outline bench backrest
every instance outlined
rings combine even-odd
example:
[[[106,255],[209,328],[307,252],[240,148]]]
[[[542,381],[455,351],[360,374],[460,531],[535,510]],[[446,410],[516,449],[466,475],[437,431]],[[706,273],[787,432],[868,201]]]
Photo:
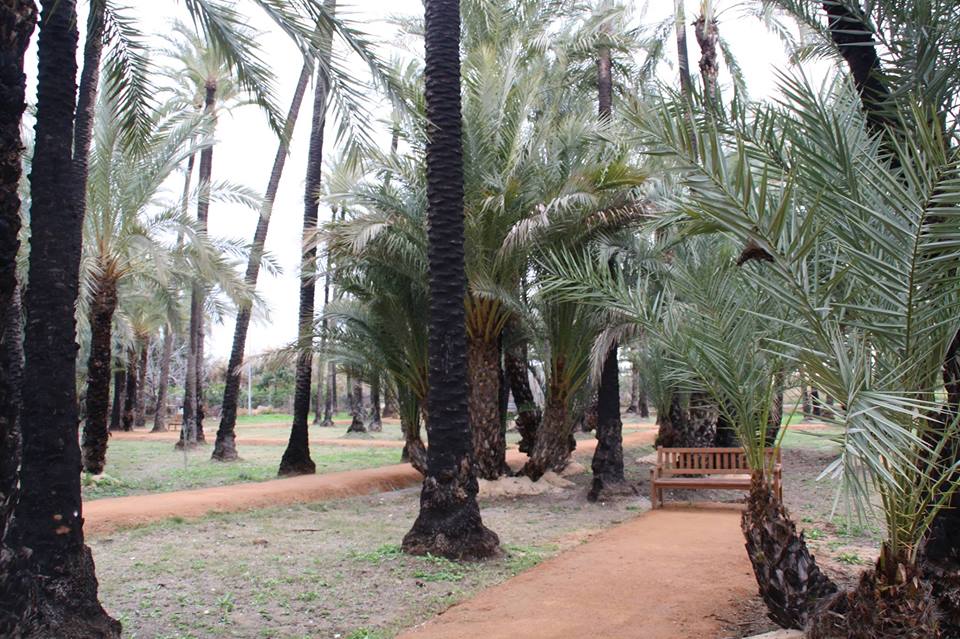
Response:
[[[745,474],[751,472],[743,448],[669,448],[657,447],[657,463],[661,470],[661,475],[708,474]],[[765,453],[768,463],[776,455],[776,462],[780,463],[780,449],[766,449]]]

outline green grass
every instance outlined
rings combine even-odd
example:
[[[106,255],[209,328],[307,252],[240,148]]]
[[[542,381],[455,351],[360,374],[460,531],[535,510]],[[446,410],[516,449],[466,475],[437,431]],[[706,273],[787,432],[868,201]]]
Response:
[[[837,428],[825,428],[821,430],[811,431],[800,431],[787,429],[782,441],[783,448],[788,449],[801,449],[827,451],[834,451],[838,450],[838,446],[827,437],[838,434],[842,431]]]
[[[236,420],[238,425],[254,425],[263,424],[286,423],[292,422],[293,415],[286,413],[266,413],[257,415],[238,415]],[[350,414],[346,412],[339,412],[334,415],[334,419],[350,419]],[[313,423],[314,415],[312,412],[308,417],[308,423]]]
[[[171,442],[115,441],[110,442],[107,457],[106,474],[110,477],[106,482],[94,484],[88,475],[83,477],[83,493],[86,500],[125,495],[173,491],[275,479],[278,466],[284,450],[283,446],[240,445],[241,459],[235,462],[223,463],[210,461],[211,446],[203,446],[186,454],[176,450]],[[319,473],[376,467],[400,463],[400,450],[388,448],[352,448],[332,447],[313,447],[311,454]]]

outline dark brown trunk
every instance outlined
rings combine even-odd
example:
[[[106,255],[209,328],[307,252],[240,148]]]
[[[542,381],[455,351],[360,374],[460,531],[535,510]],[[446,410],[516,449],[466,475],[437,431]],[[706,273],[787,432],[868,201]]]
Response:
[[[123,410],[123,403],[126,387],[126,381],[127,375],[124,369],[121,361],[117,360],[114,365],[114,370],[113,374],[114,382],[112,407],[110,421],[110,431],[120,431],[121,425]]]
[[[616,355],[615,343],[604,363],[598,391],[598,415],[596,436],[597,444],[592,461],[593,482],[587,498],[591,501],[596,501],[604,488],[625,482],[624,471],[622,433],[622,425],[619,400],[619,367]]]
[[[718,76],[719,68],[717,45],[719,38],[717,22],[712,16],[700,15],[694,23],[695,35],[701,51],[699,66],[704,87],[704,94],[708,108],[714,109],[719,102]]]
[[[383,418],[395,419],[399,417],[399,408],[393,386],[388,382],[383,386],[384,394],[384,403],[382,413]]]
[[[499,410],[499,370],[500,350],[497,342],[487,342],[477,339],[468,339],[468,365],[469,395],[468,404],[474,451],[474,472],[479,478],[494,480],[501,476],[505,460],[505,447],[502,441]]]
[[[195,448],[197,444],[196,417],[197,407],[197,390],[196,386],[197,378],[197,328],[196,323],[201,312],[199,308],[200,297],[195,284],[191,296],[190,318],[188,328],[188,346],[181,429],[180,437],[176,445],[177,448]]]
[[[174,332],[171,325],[167,324],[164,330],[164,338],[160,366],[154,421],[152,432],[164,432],[168,430],[167,421],[167,411],[166,404],[169,385],[170,365],[172,357],[174,344]]]
[[[815,388],[811,388],[810,393],[812,408],[811,412],[813,416],[818,417],[822,417],[822,406],[820,400],[819,391]]]
[[[784,628],[803,629],[813,617],[818,607],[837,591],[837,587],[820,569],[807,547],[802,533],[798,533],[795,525],[783,505],[760,474],[753,479],[746,509],[743,514],[741,525],[746,541],[747,554],[751,561],[761,597],[767,607],[770,618]]]
[[[277,195],[281,178],[289,151],[289,142],[294,130],[310,76],[309,66],[303,65],[287,115],[285,127],[277,149],[255,232],[245,275],[245,283],[252,289],[256,288],[273,206]],[[228,363],[221,413],[212,459],[219,461],[232,461],[238,458],[235,430],[240,391],[241,369],[244,357],[246,340],[251,314],[250,304],[243,304],[238,311],[231,354]]]
[[[711,446],[716,439],[717,410],[705,393],[691,393],[689,399],[689,407],[684,407],[682,395],[674,392],[667,413],[662,415],[658,413],[657,419],[659,427],[656,445],[666,447],[698,447]]]
[[[629,399],[629,406],[623,411],[627,414],[639,414],[639,390],[640,392],[639,376],[636,363],[631,362],[630,384]]]
[[[115,281],[99,279],[94,286],[89,310],[90,338],[90,349],[87,366],[86,407],[86,417],[83,427],[81,448],[83,467],[86,472],[97,475],[103,473],[108,442],[108,416],[110,405],[110,386],[112,363],[112,320],[117,304],[117,294]]]
[[[809,419],[812,415],[813,410],[809,387],[804,383],[801,387],[801,402],[804,419]]]
[[[505,375],[508,381],[517,411],[516,427],[521,437],[518,450],[529,455],[533,448],[536,439],[536,435],[541,419],[541,412],[535,401],[529,382],[527,351],[527,345],[525,341],[505,350],[504,357]]]
[[[451,559],[481,559],[499,554],[499,537],[483,525],[476,497],[478,486],[472,463],[472,445],[468,404],[467,353],[464,300],[466,292],[464,265],[464,193],[460,77],[460,21],[459,0],[425,0],[425,87],[427,134],[426,155],[427,168],[429,307],[427,426],[429,443],[427,469],[422,488],[418,518],[402,541],[403,550],[409,554],[442,556]]]
[[[26,78],[24,72],[24,56],[36,22],[36,7],[33,1],[8,1],[0,7],[0,323],[0,441],[0,536],[5,528],[16,485],[20,454],[20,386],[22,371],[22,330],[20,294],[17,278],[17,256],[20,248],[21,204],[18,190],[22,174],[22,157],[23,147],[20,130],[22,115],[26,106]]]
[[[367,428],[371,432],[382,432],[382,425],[380,399],[380,390],[381,384],[379,375],[375,375],[370,386],[370,394],[371,408],[370,421]]]
[[[322,358],[316,358],[316,390],[313,396],[313,409],[314,417],[312,421],[313,425],[319,425],[322,420],[322,407],[325,383],[324,368],[324,363]],[[325,352],[325,345],[321,343],[321,352]],[[323,337],[321,342],[326,342]],[[325,302],[324,308],[327,306]]]
[[[407,388],[398,388],[397,392],[401,427],[405,443],[401,456],[401,460],[409,463],[419,472],[426,475],[427,471],[427,450],[421,438],[421,405],[414,393]]]
[[[149,336],[140,336],[137,341],[139,350],[139,359],[137,373],[137,386],[135,394],[134,427],[145,427],[146,423],[146,377],[149,360],[150,340]]]
[[[134,423],[134,411],[136,400],[138,380],[138,360],[135,349],[130,349],[128,353],[127,370],[126,368],[127,376],[125,384],[125,392],[121,424],[123,431],[132,431]]]
[[[564,389],[556,387],[551,383],[547,393],[546,404],[534,447],[526,463],[519,474],[529,477],[535,481],[539,480],[546,471],[561,472],[569,463],[571,454],[575,447],[575,441],[572,436],[573,424],[568,415],[567,397]]]
[[[327,365],[326,388],[326,394],[324,404],[324,414],[321,427],[330,427],[334,426],[333,417],[337,397],[336,378],[336,369],[334,361],[330,361]]]
[[[352,378],[351,393],[351,399],[350,403],[352,420],[347,432],[363,433],[367,432],[364,421],[366,416],[363,404],[363,391],[361,381],[357,378]]]
[[[278,471],[281,476],[315,473],[315,464],[309,455],[308,419],[310,406],[313,350],[312,344],[315,297],[317,253],[316,244],[312,241],[317,229],[319,204],[317,198],[320,189],[323,157],[325,114],[329,92],[329,81],[324,64],[317,70],[304,196],[303,239],[300,280],[300,293],[298,321],[298,345],[300,349],[296,366],[293,417],[290,437]],[[329,60],[332,34],[328,30],[324,33],[321,54]],[[332,14],[336,9],[336,0],[325,0],[324,7]]]
[[[649,418],[650,416],[648,401],[646,393],[642,386],[638,388],[638,410],[640,418]]]
[[[31,225],[29,283],[25,304],[23,389],[21,418],[22,444],[20,487],[0,557],[0,637],[119,638],[121,625],[107,615],[97,600],[97,584],[92,557],[84,543],[80,474],[81,462],[76,385],[76,329],[74,313],[79,291],[79,270],[82,241],[82,210],[77,207],[74,188],[72,157],[76,93],[77,16],[74,0],[43,1],[38,49],[36,143],[31,176]]]

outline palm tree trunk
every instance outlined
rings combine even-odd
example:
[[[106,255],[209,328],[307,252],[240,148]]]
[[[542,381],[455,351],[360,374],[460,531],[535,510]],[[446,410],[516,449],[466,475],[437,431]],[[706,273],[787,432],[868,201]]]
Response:
[[[694,22],[695,36],[701,51],[701,57],[699,63],[706,101],[708,108],[713,109],[719,104],[718,74],[719,70],[717,47],[719,38],[717,22],[713,14],[711,2],[704,2],[705,11]]]
[[[114,386],[112,408],[110,422],[110,431],[119,431],[121,426],[123,407],[123,399],[125,395],[126,382],[127,374],[123,367],[122,361],[118,360],[115,364],[114,375]]]
[[[351,403],[350,401],[352,420],[350,425],[346,433],[356,432],[363,433],[367,432],[364,422],[365,418],[365,411],[363,405],[363,395],[362,384],[359,378],[353,377],[352,382]]]
[[[382,425],[380,401],[380,387],[381,389],[380,375],[376,373],[370,386],[371,418],[368,426],[369,432],[382,432]]]
[[[324,414],[321,427],[330,427],[334,426],[333,417],[337,400],[336,375],[336,367],[334,362],[330,361],[327,365],[326,388],[327,386],[324,404]]]
[[[483,525],[476,497],[478,486],[471,463],[472,445],[469,419],[464,296],[466,292],[464,261],[463,160],[460,79],[460,21],[459,0],[425,0],[425,90],[428,139],[426,144],[428,217],[429,311],[427,425],[429,442],[427,472],[423,484],[418,517],[402,543],[403,550],[409,554],[442,556],[451,559],[479,559],[499,553],[499,537]]]
[[[166,407],[167,395],[169,385],[170,365],[172,357],[174,344],[174,332],[172,326],[168,323],[164,330],[164,338],[160,366],[160,370],[158,384],[158,389],[156,399],[156,407],[152,432],[164,432],[168,430],[166,419],[167,415]]]
[[[630,384],[629,399],[629,404],[624,412],[628,414],[639,414],[639,409],[640,390],[639,375],[637,369],[637,365],[635,362],[631,362]]]
[[[289,142],[294,130],[310,76],[309,66],[303,65],[287,115],[283,136],[280,141],[271,172],[253,241],[245,275],[245,282],[252,290],[256,287],[271,215],[289,150]],[[235,430],[240,388],[241,367],[244,359],[245,344],[251,316],[250,304],[243,304],[238,312],[230,358],[228,364],[219,426],[212,457],[216,461],[232,461],[238,459]]]
[[[541,412],[535,401],[529,382],[527,350],[527,345],[525,341],[505,350],[504,359],[505,374],[517,410],[516,427],[521,437],[519,444],[519,451],[529,455],[533,449],[541,418]],[[512,324],[508,325],[508,331],[514,334],[518,332],[515,319]]]
[[[86,403],[86,419],[84,423],[81,442],[83,468],[86,472],[96,475],[103,473],[108,440],[108,419],[112,362],[112,318],[117,305],[117,294],[115,282],[111,280],[98,278],[94,286],[89,313],[89,321],[91,333],[87,370]]]
[[[316,357],[316,390],[313,396],[313,409],[314,417],[312,421],[313,425],[320,425],[322,418],[321,412],[323,401],[325,381],[324,370],[324,363],[322,358]],[[321,344],[321,352],[325,349]]]
[[[134,413],[138,384],[138,361],[136,350],[131,348],[128,353],[127,374],[124,403],[122,417],[122,431],[132,431],[134,424]]]
[[[22,397],[21,427],[23,444],[19,491],[10,524],[5,532],[0,570],[0,635],[72,639],[83,637],[119,638],[121,625],[107,615],[97,600],[97,583],[92,555],[84,543],[76,384],[76,327],[74,313],[78,296],[83,218],[74,196],[74,183],[63,176],[71,176],[76,92],[77,15],[74,0],[43,1],[38,49],[36,143],[31,176],[31,248],[24,337],[23,387],[31,390]]]
[[[648,400],[645,389],[639,385],[639,379],[638,382],[638,413],[641,418],[649,418],[650,416]]]
[[[399,417],[399,407],[397,402],[396,393],[391,383],[387,382],[383,387],[384,395],[384,403],[382,413],[382,417],[385,418],[395,419]]]
[[[401,456],[401,460],[408,462],[420,473],[426,475],[427,471],[427,450],[421,438],[421,404],[412,390],[398,385],[397,396],[401,426],[405,444]]]
[[[317,402],[314,423],[326,427],[333,427],[333,405],[336,399],[335,364],[331,361],[326,364],[327,368],[327,377],[318,372]],[[323,312],[326,313],[330,298],[330,294],[332,274],[332,262],[329,247],[326,249],[326,266],[324,274]],[[324,359],[327,355],[327,350],[329,323],[326,317],[323,317],[321,331],[321,372],[324,365]],[[325,390],[325,394],[323,402],[323,417],[321,418],[320,410],[321,400]],[[335,208],[332,212],[332,221],[336,221],[336,211]]]
[[[688,100],[692,94],[692,82],[689,67],[689,57],[687,44],[686,21],[685,17],[684,0],[674,0],[675,15],[675,25],[678,54],[678,64],[680,77],[681,92]]]
[[[197,342],[197,322],[201,312],[199,308],[200,298],[195,284],[191,293],[190,314],[190,319],[188,327],[188,347],[183,406],[180,437],[175,447],[179,449],[197,447],[196,413],[198,408],[197,401]]]
[[[298,325],[298,344],[301,350],[296,367],[293,420],[289,442],[282,458],[279,470],[279,475],[315,474],[315,465],[310,456],[307,423],[309,413],[313,350],[311,346],[315,305],[316,259],[316,244],[312,240],[317,228],[319,207],[317,199],[321,181],[324,137],[325,113],[329,92],[329,79],[324,70],[325,64],[321,64],[318,70],[315,91],[304,198],[303,238],[304,242],[300,276],[301,280]],[[330,56],[332,34],[328,30],[324,33],[321,55]],[[326,0],[324,6],[331,15],[335,12],[336,0]]]
[[[146,396],[146,379],[149,360],[150,340],[148,334],[138,337],[139,358],[137,374],[137,386],[135,396],[134,427],[144,427],[146,424],[146,408],[145,404]]]
[[[474,472],[479,478],[494,480],[500,477],[505,463],[505,447],[500,436],[499,391],[500,349],[497,341],[488,342],[478,338],[468,338],[469,418],[472,432],[474,452]]]
[[[20,456],[19,416],[20,410],[20,384],[22,369],[22,341],[20,295],[17,279],[16,265],[20,244],[19,240],[21,203],[18,190],[22,172],[22,143],[20,130],[22,115],[26,106],[26,78],[24,72],[24,56],[36,23],[36,6],[32,0],[20,0],[6,3],[0,7],[0,132],[0,323],[0,441],[0,531],[4,530],[16,483]]]
[[[537,435],[536,441],[528,460],[519,474],[529,477],[535,481],[539,480],[546,471],[560,472],[568,465],[571,453],[575,448],[575,441],[573,437],[573,425],[568,413],[568,400],[566,390],[552,383],[548,388],[543,417]]]

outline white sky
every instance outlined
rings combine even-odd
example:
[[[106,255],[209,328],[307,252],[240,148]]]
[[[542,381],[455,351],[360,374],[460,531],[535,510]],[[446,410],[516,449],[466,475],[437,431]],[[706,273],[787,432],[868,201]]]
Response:
[[[269,321],[251,325],[247,342],[247,354],[251,355],[289,343],[295,338],[297,324],[300,253],[305,170],[312,100],[312,88],[303,104],[272,217],[266,246],[284,270],[279,277],[261,272],[257,289],[269,306]],[[263,116],[255,107],[245,107],[219,119],[213,166],[214,179],[225,179],[263,192],[278,144]],[[729,42],[744,71],[753,99],[764,98],[773,89],[773,70],[786,64],[781,44],[756,21],[742,17],[734,6],[738,0],[716,0],[721,12],[718,18],[721,33]],[[251,8],[250,25],[266,32],[262,39],[265,59],[271,63],[276,77],[278,104],[286,112],[301,66],[301,59],[295,47],[273,28],[269,19]],[[393,27],[385,22],[386,16],[420,14],[423,8],[420,0],[368,0],[338,7],[338,13],[351,16],[372,41],[386,45],[396,37]],[[215,203],[210,207],[209,224],[211,234],[251,241],[258,214],[245,208]],[[175,18],[186,18],[182,3],[158,2],[154,0],[128,0],[127,4],[136,10],[144,30],[162,33]],[[227,359],[231,346],[234,322],[230,317],[223,325],[215,325],[205,347],[212,358]],[[672,13],[674,0],[649,0],[644,22],[658,22]],[[688,28],[688,42],[692,70],[696,73],[699,54],[693,30]],[[685,0],[688,23],[696,16],[700,0]],[[28,74],[32,82],[35,78],[35,55],[28,58]],[[333,152],[331,131],[326,138],[325,157]],[[378,136],[386,147],[390,134],[381,126]],[[675,40],[671,36],[669,52],[672,59],[676,53]],[[729,75],[721,67],[721,83],[729,84]],[[321,206],[320,220],[329,219],[329,210]],[[322,290],[318,290],[317,311],[322,303]],[[87,5],[82,2],[79,10],[85,16]],[[252,3],[242,2],[239,7],[252,7]],[[644,0],[637,0],[638,11]]]

